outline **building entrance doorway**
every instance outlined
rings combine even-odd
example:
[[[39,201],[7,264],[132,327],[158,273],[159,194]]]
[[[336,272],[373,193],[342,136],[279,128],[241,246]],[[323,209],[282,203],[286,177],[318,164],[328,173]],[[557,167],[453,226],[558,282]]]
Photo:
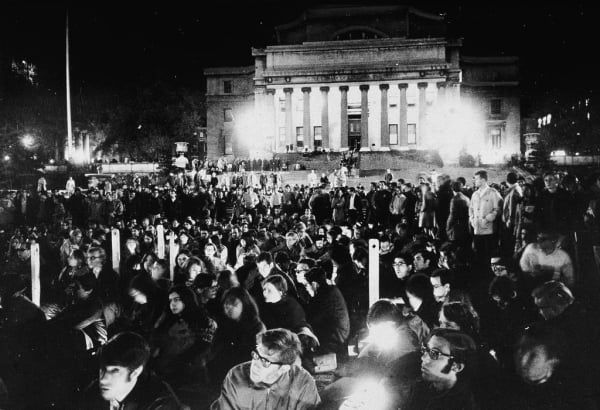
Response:
[[[359,150],[361,147],[361,120],[360,115],[349,115],[348,124],[348,142],[350,150]]]

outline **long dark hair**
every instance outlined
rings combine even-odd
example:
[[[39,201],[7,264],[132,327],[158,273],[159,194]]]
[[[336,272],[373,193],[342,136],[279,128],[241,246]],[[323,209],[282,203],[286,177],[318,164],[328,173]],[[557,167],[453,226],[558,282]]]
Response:
[[[234,299],[238,299],[242,304],[242,313],[239,322],[242,326],[246,326],[250,327],[256,323],[261,321],[257,304],[254,299],[247,290],[242,287],[232,287],[225,292],[222,298],[222,306]]]
[[[206,313],[200,306],[194,291],[187,286],[183,285],[176,285],[169,290],[168,295],[170,296],[173,292],[178,294],[184,306],[182,313],[178,315],[173,314],[168,305],[166,312],[166,317],[165,326],[169,326],[177,320],[181,318],[191,326],[201,328],[207,327],[210,322]]]

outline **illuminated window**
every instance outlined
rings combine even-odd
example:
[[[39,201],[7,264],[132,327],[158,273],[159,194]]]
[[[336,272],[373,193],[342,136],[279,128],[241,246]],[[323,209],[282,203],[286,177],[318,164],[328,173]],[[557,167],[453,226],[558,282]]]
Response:
[[[416,124],[407,124],[407,128],[408,144],[416,144],[417,140],[416,128]]]
[[[298,148],[302,148],[304,146],[303,141],[304,138],[303,133],[303,127],[296,127],[296,136],[297,146]]]
[[[502,100],[500,99],[492,99],[490,103],[490,114],[493,115],[498,115],[502,113]]]
[[[389,124],[389,144],[392,145],[397,145],[398,143],[398,124]]]
[[[279,139],[280,143],[284,144],[286,139],[286,128],[284,127],[280,127],[279,130]]]
[[[233,120],[233,116],[232,109],[230,108],[225,108],[224,111],[224,122],[232,122]]]
[[[496,149],[500,149],[502,146],[501,133],[501,129],[499,128],[492,128],[491,130],[490,128],[490,133],[492,148]]]
[[[224,80],[223,83],[223,90],[224,94],[230,94],[233,92],[232,89],[232,81],[230,80]]]
[[[317,147],[322,147],[322,127],[320,126],[314,126],[314,146]]]

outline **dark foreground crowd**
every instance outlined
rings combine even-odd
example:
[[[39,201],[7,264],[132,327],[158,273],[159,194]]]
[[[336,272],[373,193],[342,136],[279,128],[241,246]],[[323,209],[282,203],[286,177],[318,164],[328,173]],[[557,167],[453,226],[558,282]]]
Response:
[[[188,186],[110,186],[85,193],[21,192],[11,198],[15,224],[1,232],[6,251],[0,271],[0,409],[189,409],[179,398],[190,389],[201,395],[220,389],[213,397],[203,397],[212,409],[596,409],[600,395],[600,365],[597,291],[585,280],[588,267],[581,256],[581,234],[587,231],[591,248],[600,218],[600,179],[584,189],[573,176],[550,173],[529,181],[510,172],[503,183],[490,186],[486,171],[478,171],[472,183],[443,176],[424,177],[414,183],[395,178],[390,172],[369,187],[330,187],[325,179],[306,186],[282,186],[281,182],[247,185],[210,183]],[[41,306],[31,303],[31,244],[40,246]],[[380,300],[369,304],[369,278],[378,264]],[[113,269],[112,228],[121,232],[118,269]],[[368,240],[379,240],[378,261],[372,262]],[[165,250],[159,247],[157,226],[163,226]]]

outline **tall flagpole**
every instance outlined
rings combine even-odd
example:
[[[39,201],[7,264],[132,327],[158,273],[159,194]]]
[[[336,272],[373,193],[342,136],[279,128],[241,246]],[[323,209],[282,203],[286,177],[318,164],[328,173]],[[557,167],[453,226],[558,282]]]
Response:
[[[71,160],[72,156],[73,137],[72,133],[71,112],[70,80],[69,57],[69,39],[68,16],[68,11],[67,9],[66,24],[66,93],[67,115],[67,129],[68,133],[67,138],[67,145],[65,151],[65,158],[67,161]]]

